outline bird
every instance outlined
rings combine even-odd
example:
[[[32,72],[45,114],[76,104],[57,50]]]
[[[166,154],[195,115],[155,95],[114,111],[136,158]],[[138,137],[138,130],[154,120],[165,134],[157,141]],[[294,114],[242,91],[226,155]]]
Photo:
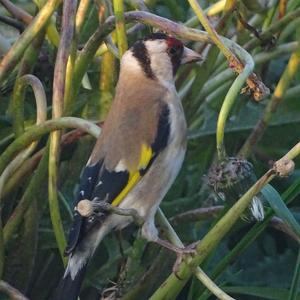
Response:
[[[186,151],[187,139],[187,126],[182,104],[175,87],[175,75],[180,65],[200,61],[203,57],[195,51],[185,46],[179,39],[161,32],[155,32],[143,39],[137,40],[121,57],[119,77],[116,88],[114,99],[105,121],[100,135],[81,175],[78,192],[75,199],[73,220],[65,253],[68,257],[68,263],[64,274],[59,284],[54,299],[59,300],[65,299],[74,300],[78,298],[82,282],[89,262],[100,242],[110,231],[124,228],[133,221],[133,217],[129,215],[125,216],[102,210],[100,204],[107,204],[122,210],[130,209],[135,211],[143,221],[141,234],[146,240],[159,243],[168,248],[173,249],[171,244],[159,238],[154,218],[159,205],[174,181],[182,165]],[[87,200],[94,207],[100,207],[97,212],[86,215],[80,213],[79,206]]]

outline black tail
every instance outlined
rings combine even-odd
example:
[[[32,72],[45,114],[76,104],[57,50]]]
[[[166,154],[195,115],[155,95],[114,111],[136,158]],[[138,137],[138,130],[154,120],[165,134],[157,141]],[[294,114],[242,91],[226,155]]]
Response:
[[[81,285],[85,274],[87,265],[84,265],[77,273],[74,279],[72,279],[70,273],[67,273],[61,280],[55,292],[54,296],[51,300],[77,300],[79,296],[80,292]]]

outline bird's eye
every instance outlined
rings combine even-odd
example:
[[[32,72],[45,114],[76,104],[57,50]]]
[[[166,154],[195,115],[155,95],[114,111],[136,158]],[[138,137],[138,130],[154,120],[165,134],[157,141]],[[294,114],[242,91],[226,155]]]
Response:
[[[173,46],[169,48],[168,51],[169,54],[172,55],[176,54],[179,49],[179,47],[177,46]]]

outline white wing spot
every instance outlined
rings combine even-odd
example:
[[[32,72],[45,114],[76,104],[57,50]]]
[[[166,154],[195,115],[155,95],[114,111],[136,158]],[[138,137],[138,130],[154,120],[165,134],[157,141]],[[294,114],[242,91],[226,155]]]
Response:
[[[97,187],[103,184],[104,183],[100,180],[96,186]]]
[[[81,190],[80,193],[81,196],[84,196],[84,190]]]
[[[126,171],[127,169],[126,163],[122,160],[120,160],[116,166],[115,168],[115,172],[119,172]]]
[[[88,181],[91,182],[92,178],[93,177],[88,177]]]

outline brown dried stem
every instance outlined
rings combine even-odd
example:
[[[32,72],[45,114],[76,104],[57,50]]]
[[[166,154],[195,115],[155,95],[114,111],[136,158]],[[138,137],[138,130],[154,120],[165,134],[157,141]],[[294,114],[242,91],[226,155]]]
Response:
[[[77,6],[77,1],[69,0],[64,1],[63,10],[62,30],[54,71],[53,93],[52,110],[52,117],[55,119],[61,117],[63,113],[65,91],[66,69],[69,56],[71,49],[75,25],[75,14]],[[63,261],[66,263],[66,259],[63,254],[66,245],[66,241],[63,228],[59,209],[57,189],[60,145],[61,133],[60,131],[53,131],[50,135],[49,160],[49,181],[48,179],[49,206],[51,219],[58,247]]]
[[[0,2],[7,10],[10,14],[18,20],[23,22],[23,23],[28,25],[32,21],[33,17],[25,11],[22,9],[13,4],[11,1],[7,0],[0,0]]]

